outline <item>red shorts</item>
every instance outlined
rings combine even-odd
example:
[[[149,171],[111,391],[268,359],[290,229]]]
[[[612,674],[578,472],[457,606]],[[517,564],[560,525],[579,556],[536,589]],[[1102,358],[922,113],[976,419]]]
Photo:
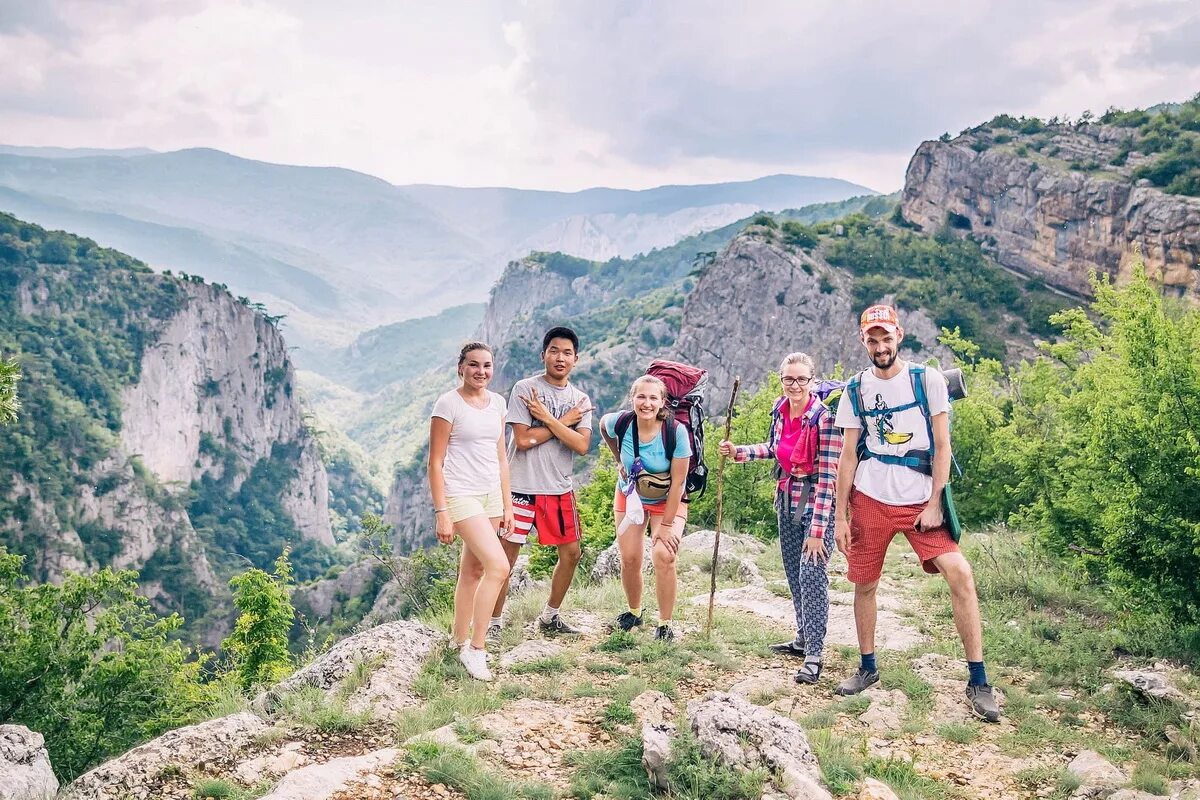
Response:
[[[573,491],[560,495],[529,495],[515,493],[511,494],[514,517],[514,530],[503,537],[508,541],[520,544],[526,543],[530,530],[536,528],[539,544],[555,546],[579,541],[581,529]]]
[[[958,545],[951,539],[948,529],[944,525],[925,531],[917,531],[912,527],[926,504],[898,506],[888,505],[852,488],[850,496],[850,522],[851,538],[847,578],[853,584],[868,584],[878,580],[881,575],[887,550],[893,538],[900,533],[904,534],[921,562],[925,572],[936,575],[939,570],[932,561],[940,555],[959,551]]]

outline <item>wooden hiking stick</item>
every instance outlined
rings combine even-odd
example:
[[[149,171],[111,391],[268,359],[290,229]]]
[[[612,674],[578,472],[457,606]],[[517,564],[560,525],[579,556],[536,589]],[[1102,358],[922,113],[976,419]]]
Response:
[[[718,457],[716,476],[716,520],[713,553],[710,574],[711,578],[709,598],[705,631],[705,638],[710,638],[712,625],[716,586],[720,538],[723,521],[723,475],[726,458],[723,454]],[[729,440],[735,401],[740,385],[740,375],[734,379],[725,420],[723,441]]]

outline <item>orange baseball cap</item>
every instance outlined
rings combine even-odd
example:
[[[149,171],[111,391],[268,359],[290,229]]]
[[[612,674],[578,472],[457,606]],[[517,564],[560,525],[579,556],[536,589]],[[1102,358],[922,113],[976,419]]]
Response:
[[[864,332],[871,328],[880,327],[894,334],[900,330],[898,315],[894,307],[887,305],[879,304],[867,308],[860,317],[860,330]]]

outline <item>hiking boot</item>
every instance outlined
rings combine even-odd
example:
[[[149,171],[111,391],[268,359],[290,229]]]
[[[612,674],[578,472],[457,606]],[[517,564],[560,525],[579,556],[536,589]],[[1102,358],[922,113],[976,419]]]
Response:
[[[678,643],[682,638],[681,632],[669,625],[664,624],[657,627],[655,634],[655,640],[670,643]]]
[[[494,678],[487,664],[487,652],[483,650],[477,650],[468,643],[460,650],[459,659],[471,677],[481,681],[490,682]]]
[[[802,658],[805,656],[805,646],[801,644],[797,644],[795,640],[777,643],[769,645],[768,648],[772,653]]]
[[[643,622],[642,617],[635,615],[630,611],[626,611],[617,617],[613,626],[622,631],[628,632],[634,628],[642,626]]]
[[[860,668],[851,676],[837,685],[835,690],[835,694],[845,696],[858,694],[878,682],[880,678],[878,670],[868,672]]]
[[[822,661],[806,661],[803,665],[797,672],[794,677],[795,682],[801,684],[816,684],[819,680],[822,668]]]
[[[549,621],[539,618],[538,625],[539,629],[543,634],[552,636],[559,635],[578,635],[583,634],[581,630],[574,627],[565,622],[560,615],[556,614]]]
[[[994,723],[999,721],[1001,714],[992,685],[968,685],[965,692],[966,697],[974,715],[984,721]]]

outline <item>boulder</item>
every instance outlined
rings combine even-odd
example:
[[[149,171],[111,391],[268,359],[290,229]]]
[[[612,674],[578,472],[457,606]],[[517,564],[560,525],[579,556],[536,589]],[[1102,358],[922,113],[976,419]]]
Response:
[[[274,789],[259,800],[326,800],[347,789],[355,782],[389,769],[400,753],[398,749],[390,748],[376,751],[360,756],[338,758],[301,768],[286,775]]]
[[[57,794],[59,785],[51,765],[41,734],[19,725],[0,725],[0,800],[49,800]]]
[[[630,702],[630,707],[639,721],[644,725],[649,724],[661,724],[673,721],[676,715],[676,708],[674,702],[664,693],[654,690],[648,690],[641,693]]]
[[[676,729],[674,725],[667,723],[656,724],[647,722],[642,725],[642,736],[643,748],[642,765],[652,786],[660,790],[666,790],[669,785],[669,771],[668,767],[672,754],[672,742]]]
[[[509,579],[508,590],[510,595],[520,594],[534,587],[536,583],[528,568],[529,556],[523,553],[517,559],[512,568]]]
[[[1112,674],[1131,686],[1145,696],[1156,699],[1189,704],[1189,697],[1176,687],[1172,682],[1169,674],[1164,670],[1149,669],[1145,670],[1115,670]]]
[[[171,731],[85,773],[66,787],[63,800],[113,800],[126,797],[150,797],[152,791],[161,782],[163,774],[174,768],[197,770],[211,765],[222,767],[235,761],[268,726],[262,719],[247,711]]]
[[[350,712],[368,711],[377,719],[385,720],[391,717],[400,709],[419,704],[420,700],[411,691],[411,685],[429,656],[446,637],[423,624],[406,619],[380,625],[349,637],[256,699],[255,706],[267,713],[274,711],[282,697],[305,686],[314,686],[324,691],[335,692],[360,663],[372,666],[368,680],[348,697],[346,705]]]
[[[759,704],[767,705],[782,696],[791,694],[795,684],[792,678],[777,669],[762,670],[735,683],[728,689],[729,693],[743,697]]]
[[[538,661],[554,657],[562,653],[564,649],[561,645],[551,641],[536,639],[531,639],[522,642],[501,656],[499,663],[501,667],[507,668],[515,665]]]
[[[1106,797],[1125,784],[1127,779],[1123,772],[1096,752],[1091,750],[1086,750],[1079,753],[1067,766],[1067,770],[1080,779],[1081,783],[1073,796],[1077,798],[1085,798]]]
[[[858,796],[858,800],[899,800],[898,796],[891,787],[884,783],[873,778],[866,778]]]
[[[1171,800],[1200,800],[1200,779],[1193,779],[1185,781],[1176,781],[1171,783],[1170,788],[1170,796]]]
[[[747,555],[758,555],[766,551],[765,544],[751,537],[743,535],[726,533],[722,535],[720,553]],[[711,555],[716,535],[713,530],[700,530],[682,537],[679,549],[680,553],[689,553],[696,552]]]
[[[811,800],[828,800],[831,796],[820,784],[820,768],[804,731],[797,723],[731,694],[716,692],[687,704],[687,718],[704,754],[730,767],[745,769],[763,768],[776,777],[779,787],[791,798]]]
[[[1134,789],[1121,789],[1108,796],[1108,800],[1164,800],[1164,796],[1156,795]]]
[[[885,690],[878,686],[874,686],[863,692],[863,696],[870,698],[871,704],[867,711],[859,716],[859,721],[869,727],[874,731],[886,731],[893,732],[900,731],[903,726],[903,719],[908,709],[909,701],[906,695],[900,690]]]

